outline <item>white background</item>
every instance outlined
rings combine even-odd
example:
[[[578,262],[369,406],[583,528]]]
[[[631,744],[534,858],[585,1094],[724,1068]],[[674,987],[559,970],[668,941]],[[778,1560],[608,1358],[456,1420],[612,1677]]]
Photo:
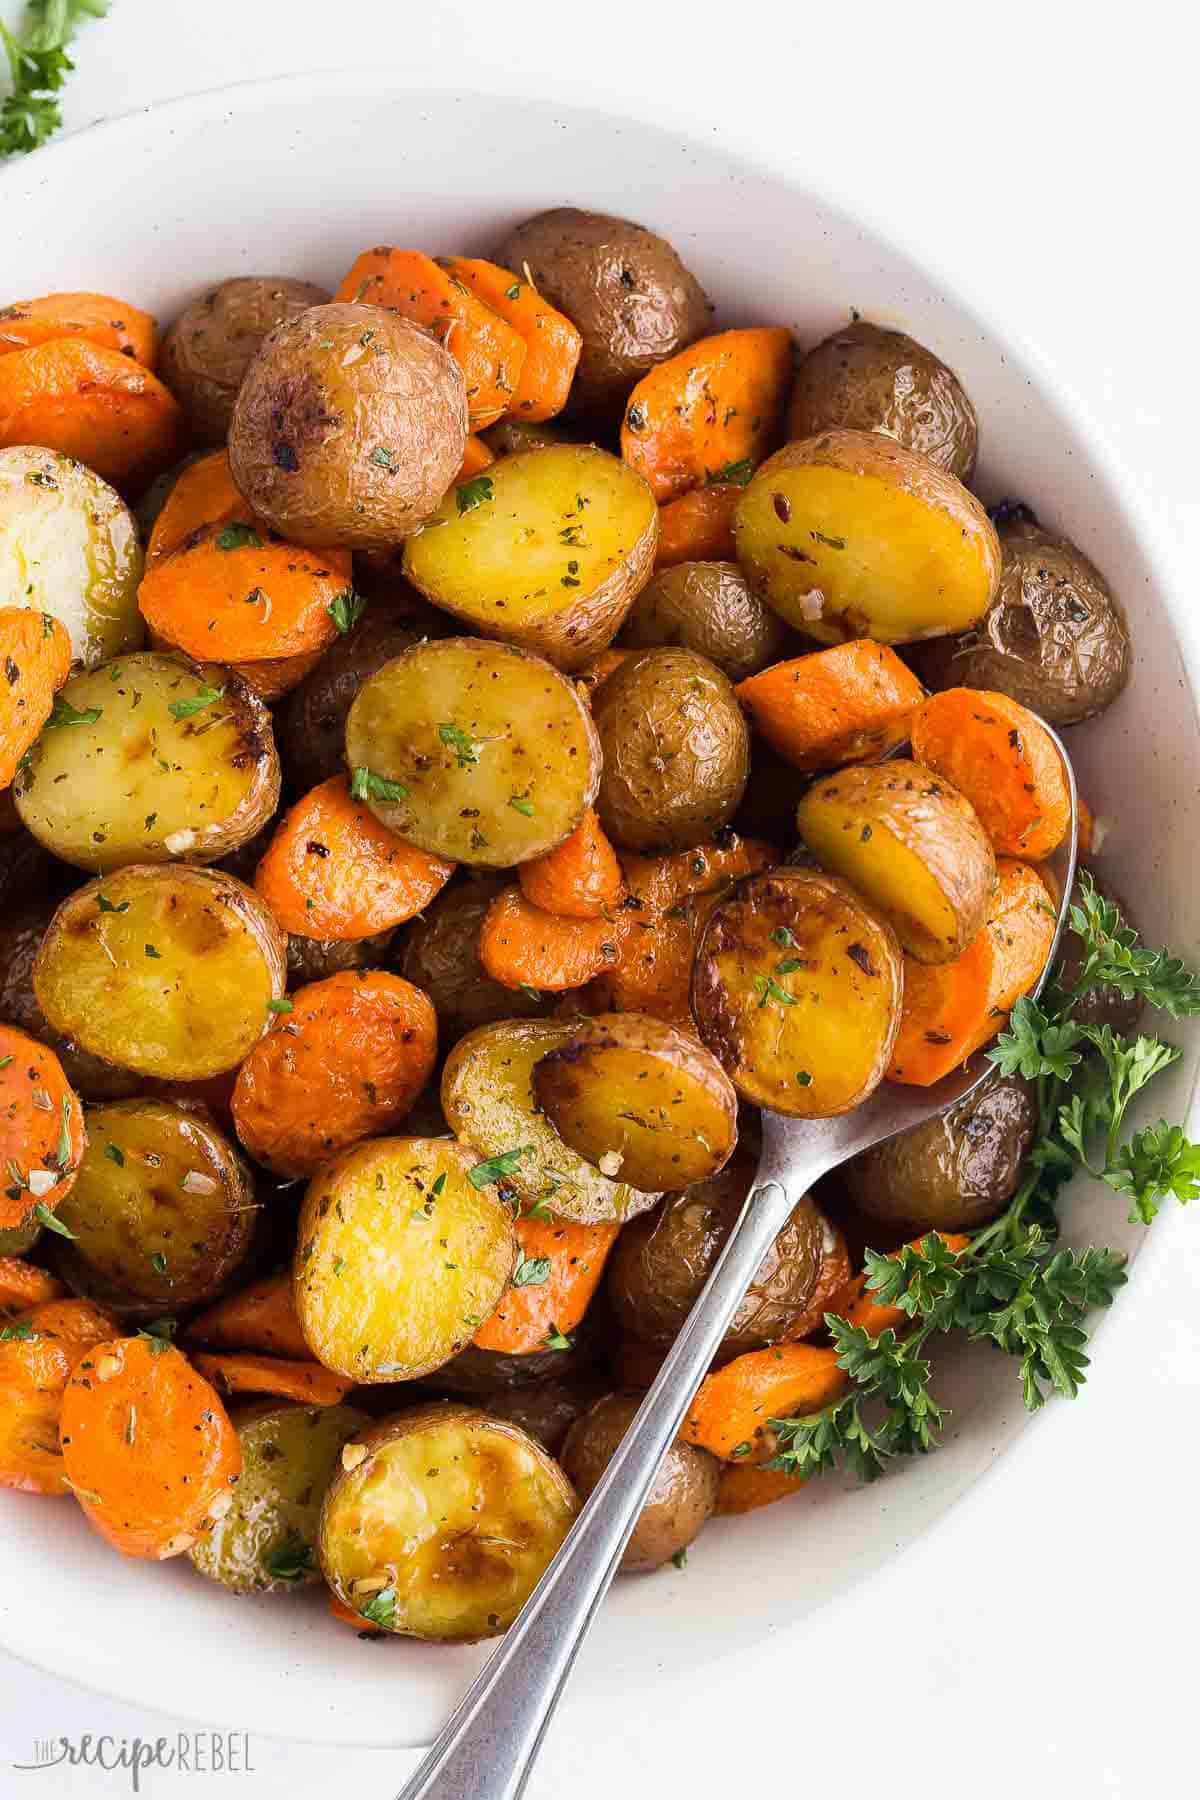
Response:
[[[326,66],[381,65],[487,88],[529,82],[558,97],[635,98],[719,132],[724,123],[785,148],[801,174],[887,221],[896,236],[969,280],[1086,403],[1123,458],[1180,595],[1198,605],[1195,273],[1197,92],[1184,8],[1154,0],[1123,9],[1064,0],[802,6],[788,0],[738,6],[442,0],[114,0],[112,18],[82,36],[64,107],[70,129],[181,93],[257,76]],[[664,1664],[659,1685],[601,1717],[574,1695],[558,1718],[529,1791],[535,1800],[599,1800],[611,1792],[783,1792],[875,1787],[891,1799],[1054,1795],[1061,1800],[1196,1794],[1194,1637],[1200,1591],[1195,1535],[1200,1395],[1200,1216],[1164,1223],[1138,1269],[1139,1307],[1116,1312],[1097,1345],[1091,1385],[1076,1407],[1055,1406],[997,1472],[912,1550],[791,1638],[779,1634],[699,1690]],[[90,1696],[0,1658],[0,1795],[126,1794],[128,1777],[88,1771],[20,1774],[35,1738],[98,1732],[156,1737],[173,1723]],[[251,1739],[251,1776],[144,1776],[141,1790],[155,1799],[216,1789],[238,1796],[392,1796],[415,1759],[411,1753],[318,1750]],[[0,213],[0,300],[21,294],[20,270],[5,267]],[[628,210],[655,217],[653,170]],[[146,1658],[171,1657],[172,1644],[147,1642]]]

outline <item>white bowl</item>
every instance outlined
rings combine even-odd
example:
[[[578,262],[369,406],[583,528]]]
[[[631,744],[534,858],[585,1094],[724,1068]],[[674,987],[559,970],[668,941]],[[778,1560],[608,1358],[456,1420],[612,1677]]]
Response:
[[[89,131],[4,172],[5,297],[62,289],[107,290],[168,318],[202,285],[233,273],[288,273],[334,284],[361,248],[386,240],[443,252],[487,253],[510,223],[549,204],[572,203],[634,216],[670,237],[730,323],[785,322],[809,344],[857,308],[871,319],[901,325],[944,357],[964,380],[982,419],[981,494],[1022,497],[1090,552],[1126,602],[1137,658],[1129,691],[1107,715],[1068,734],[1084,792],[1116,823],[1103,862],[1153,938],[1187,951],[1200,943],[1193,846],[1200,840],[1195,683],[1189,680],[1181,601],[1164,594],[1124,504],[1118,478],[1048,379],[1005,336],[885,241],[776,169],[652,126],[531,100],[405,90],[380,75],[307,75],[190,98]],[[237,1601],[178,1561],[155,1567],[120,1558],[88,1531],[75,1505],[0,1492],[0,1642],[18,1657],[133,1703],[255,1730],[313,1741],[420,1745],[434,1733],[487,1650],[363,1643],[327,1617],[319,1594]],[[946,1447],[866,1490],[825,1478],[787,1506],[710,1526],[693,1552],[686,1581],[667,1574],[617,1583],[574,1677],[596,1699],[649,1692],[666,1658],[701,1669],[812,1613],[930,1526],[1027,1426],[1012,1366],[981,1349],[940,1359],[938,1385],[955,1410]],[[1197,1032],[1174,1029],[1186,1056],[1154,1089],[1154,1109],[1182,1118],[1196,1081]],[[1087,1236],[1132,1248],[1138,1241],[1116,1196],[1089,1191]]]

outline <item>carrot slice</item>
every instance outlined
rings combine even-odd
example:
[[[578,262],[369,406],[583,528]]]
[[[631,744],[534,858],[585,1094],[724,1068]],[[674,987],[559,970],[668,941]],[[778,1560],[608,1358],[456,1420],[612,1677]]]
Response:
[[[609,919],[562,918],[541,910],[525,898],[519,885],[503,889],[490,906],[480,929],[479,958],[489,976],[509,987],[531,986],[541,991],[556,992],[579,987],[616,961],[618,954],[617,927]]]
[[[153,374],[118,351],[77,338],[58,338],[0,357],[0,447],[32,443],[73,456],[119,488],[136,492],[170,464],[178,451],[182,414],[173,396]]]
[[[0,1257],[0,1309],[27,1308],[57,1299],[66,1292],[62,1284],[46,1271],[17,1257]]]
[[[324,652],[318,650],[300,655],[242,663],[236,662],[230,665],[264,701],[270,702],[279,699],[298,685],[316,666]]]
[[[713,839],[687,850],[650,857],[628,853],[621,859],[627,889],[640,908],[653,913],[665,912],[694,896],[714,892],[746,876],[771,866],[778,860],[775,848],[764,840],[728,833],[720,844]]]
[[[494,451],[477,435],[473,433],[467,437],[463,461],[455,479],[455,485],[467,481],[480,473],[495,461]]]
[[[511,1284],[472,1341],[478,1348],[510,1354],[520,1354],[545,1349],[548,1334],[556,1327],[562,1333],[570,1332],[583,1318],[599,1282],[608,1255],[621,1226],[615,1223],[585,1225],[518,1217],[515,1226],[521,1254]]]
[[[70,637],[60,622],[49,614],[24,607],[0,606],[0,666],[5,678],[0,684],[0,790],[10,787],[18,767],[52,712],[55,694],[68,678],[72,657]]]
[[[737,329],[708,336],[651,369],[633,388],[621,427],[621,455],[647,481],[658,503],[665,504],[691,488],[725,478],[737,481],[773,448],[780,432],[791,379],[791,336],[783,327]]]
[[[254,1282],[230,1297],[217,1301],[190,1322],[187,1332],[189,1339],[227,1349],[255,1352],[302,1360],[311,1356],[294,1311],[292,1278],[289,1271]]]
[[[0,1229],[22,1225],[36,1206],[52,1212],[73,1186],[87,1141],[82,1105],[68,1083],[55,1051],[13,1026],[0,1024],[0,1165],[6,1185],[0,1188]]]
[[[561,917],[593,919],[602,916],[619,902],[622,890],[621,868],[615,850],[600,825],[595,809],[589,808],[577,829],[555,849],[518,867],[519,886],[527,901],[544,911]]]
[[[476,297],[468,286],[421,252],[383,246],[361,253],[335,292],[335,301],[359,302],[393,309],[414,323],[429,328],[461,366],[466,382],[470,429],[476,432],[495,422],[510,408],[526,357],[526,347],[521,335]]]
[[[157,1560],[179,1554],[229,1508],[241,1464],[240,1441],[218,1394],[177,1349],[157,1338],[140,1336],[103,1341],[83,1357],[69,1379],[62,1402],[60,1433],[65,1477],[90,1523],[111,1544],[126,1555]]]
[[[655,569],[663,568],[687,561],[735,560],[736,548],[733,533],[733,518],[744,489],[736,483],[713,483],[691,489],[659,509],[659,534],[655,557]]]
[[[640,1011],[695,1034],[690,1007],[690,984],[696,941],[707,918],[716,903],[717,895],[703,895],[684,900],[666,912],[624,909],[615,914],[617,955],[615,964],[590,983],[586,993],[589,1011]]]
[[[851,1278],[852,1267],[848,1245],[844,1234],[826,1218],[823,1225],[825,1234],[822,1257],[815,1286],[803,1314],[793,1322],[788,1338],[797,1340],[806,1338],[824,1328],[824,1313],[835,1309],[833,1304],[844,1291]]]
[[[89,1348],[119,1332],[116,1322],[88,1299],[55,1299],[29,1307],[17,1318],[9,1320],[2,1329],[7,1335],[0,1337],[0,1389],[11,1390],[24,1388],[61,1397],[73,1368]],[[53,1455],[59,1456],[57,1443]]]
[[[998,887],[985,924],[958,957],[937,965],[921,964],[906,956],[904,990],[900,1027],[887,1074],[890,1079],[912,1085],[930,1085],[955,1068],[1001,1030],[1015,1001],[1034,986],[1044,967],[1054,935],[1054,909],[1037,871],[1024,863],[998,857]]]
[[[427,995],[400,977],[378,970],[346,971],[300,988],[241,1065],[232,1098],[236,1134],[254,1158],[287,1177],[308,1176],[339,1151],[365,1137],[387,1130],[403,1117],[429,1079],[437,1053],[437,1020]]]
[[[740,682],[735,690],[755,729],[787,763],[804,770],[839,768],[848,763],[875,760],[908,737],[910,723],[924,696],[922,685],[891,648],[868,639],[858,639],[772,666]]]
[[[970,800],[997,852],[1030,859],[1044,858],[1060,844],[1070,827],[1070,792],[1062,760],[1052,739],[1034,714],[1005,694],[959,687],[945,690],[928,698],[913,717],[911,735],[914,758],[950,782]]]
[[[545,301],[529,281],[500,266],[482,259],[438,258],[440,266],[464,282],[475,296],[519,333],[526,346],[526,357],[508,409],[513,415],[533,422],[548,420],[564,409],[582,349],[582,334],[568,318]]]
[[[51,294],[0,308],[0,355],[63,338],[81,338],[119,353],[151,370],[154,365],[156,350],[156,326],[152,316],[114,297],[89,292]]]
[[[787,1343],[744,1354],[705,1378],[686,1417],[681,1434],[687,1441],[707,1449],[724,1461],[738,1461],[752,1457],[766,1436],[768,1419],[814,1412],[842,1397],[848,1386],[847,1377],[838,1366],[834,1350],[801,1343]]]
[[[264,1393],[316,1406],[338,1405],[353,1385],[353,1379],[336,1374],[310,1358],[306,1360],[290,1360],[251,1353],[225,1351],[217,1353],[195,1352],[191,1358],[192,1364],[226,1396],[244,1393]]]
[[[220,449],[199,457],[180,473],[174,483],[152,528],[146,551],[146,566],[150,567],[181,546],[191,533],[207,525],[239,524],[254,526],[254,514],[232,480],[227,451]]]
[[[774,1503],[793,1495],[806,1485],[805,1478],[766,1466],[738,1463],[722,1468],[718,1485],[717,1512],[720,1516],[740,1515]]]

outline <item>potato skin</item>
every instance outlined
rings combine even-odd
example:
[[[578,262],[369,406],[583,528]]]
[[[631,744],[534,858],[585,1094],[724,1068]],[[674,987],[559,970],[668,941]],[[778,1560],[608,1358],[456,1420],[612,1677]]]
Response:
[[[799,363],[791,395],[788,428],[791,438],[804,438],[834,427],[879,432],[922,454],[964,483],[969,483],[975,468],[979,428],[974,408],[956,375],[932,352],[903,332],[887,329],[864,320],[854,320],[815,346]]]
[[[750,760],[749,731],[728,679],[705,657],[687,649],[663,648],[638,652],[626,658],[594,694],[592,711],[604,758],[596,806],[603,828],[619,847],[644,853],[691,848],[728,823],[739,804],[747,782]]]
[[[1004,1077],[997,1074],[948,1112],[853,1158],[839,1171],[861,1214],[910,1236],[929,1231],[973,1231],[999,1214],[1015,1191],[1037,1124],[1037,1104],[1032,1088],[1018,1075]]]
[[[443,1050],[450,1048],[462,1035],[476,1027],[504,1019],[530,1017],[545,1011],[548,1003],[491,979],[478,959],[479,931],[492,900],[509,884],[504,874],[482,874],[452,882],[417,918],[402,927],[388,965],[429,995],[438,1014],[439,1042]]]
[[[752,590],[737,563],[724,561],[688,561],[659,570],[639,594],[621,632],[621,645],[636,649],[671,645],[692,650],[708,658],[734,683],[768,666],[782,655],[787,635],[781,621]]]
[[[486,445],[499,457],[547,447],[572,441],[570,435],[554,424],[531,421],[509,415],[500,420],[479,434]]]
[[[266,335],[283,320],[330,300],[329,292],[311,283],[284,276],[244,276],[227,279],[191,301],[165,331],[160,349],[159,374],[183,408],[195,442],[202,445],[223,445],[229,430],[235,398],[246,370]]]
[[[677,1439],[671,1446],[657,1474],[618,1567],[624,1572],[647,1572],[656,1569],[692,1543],[715,1509],[720,1465],[710,1453]],[[612,1393],[599,1400],[570,1428],[563,1451],[562,1466],[584,1502],[596,1486],[641,1405],[643,1394]]]
[[[487,1350],[472,1343],[463,1348],[454,1358],[436,1371],[435,1385],[453,1394],[485,1397],[500,1392],[532,1388],[552,1380],[579,1379],[591,1372],[594,1348],[588,1343],[586,1333],[581,1330],[572,1334],[572,1348],[568,1350],[540,1350],[517,1355]]]
[[[394,933],[388,930],[369,937],[352,940],[321,940],[289,933],[287,951],[288,986],[294,988],[349,970],[382,967]]]
[[[618,415],[631,388],[650,368],[700,338],[710,327],[712,309],[702,289],[666,240],[639,224],[600,213],[562,206],[537,214],[511,231],[495,255],[502,266],[522,272],[526,266],[537,290],[577,326],[584,342],[567,410],[610,419]]]
[[[537,1442],[552,1456],[558,1457],[570,1427],[605,1392],[605,1385],[596,1378],[587,1375],[571,1379],[552,1379],[525,1386],[516,1386],[498,1391],[485,1401],[484,1410],[491,1416],[514,1424]]]
[[[1141,997],[1136,995],[1128,999],[1112,984],[1090,990],[1074,1003],[1071,1017],[1081,1025],[1100,1027],[1106,1025],[1119,1034],[1128,1036],[1135,1032],[1145,1010]],[[1083,960],[1083,941],[1068,927],[1063,934],[1055,966],[1054,977],[1057,984],[1068,990],[1078,980]],[[1089,867],[1088,873],[1102,897],[1116,905],[1125,923],[1138,930],[1136,915],[1131,914],[1126,902]],[[1078,887],[1077,883],[1073,899],[1077,899]],[[15,1016],[11,1022],[22,1024]],[[6,1016],[0,1006],[0,1016]]]
[[[465,378],[450,354],[427,334],[387,309],[335,303],[312,308],[278,324],[265,338],[248,369],[235,402],[229,437],[230,466],[235,482],[255,510],[286,539],[297,544],[359,548],[393,545],[410,534],[438,504],[461,465],[467,434]]]

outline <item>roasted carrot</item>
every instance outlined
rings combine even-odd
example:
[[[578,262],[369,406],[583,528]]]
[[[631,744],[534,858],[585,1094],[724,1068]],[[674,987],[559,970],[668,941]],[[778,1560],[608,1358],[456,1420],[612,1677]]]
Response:
[[[440,266],[464,282],[474,295],[518,332],[526,346],[526,357],[508,409],[515,416],[531,422],[545,421],[564,410],[582,347],[582,334],[566,316],[551,306],[525,277],[482,259],[438,258]]]
[[[661,914],[694,896],[715,892],[778,861],[774,848],[764,840],[728,833],[721,843],[711,839],[688,850],[653,856],[625,853],[621,863],[629,893],[640,910]]]
[[[0,1257],[0,1310],[18,1309],[22,1310],[61,1297],[66,1291],[60,1282],[46,1271],[15,1256]]]
[[[50,294],[0,307],[0,355],[63,338],[81,338],[119,353],[149,369],[153,368],[157,349],[155,320],[148,314],[115,297],[89,292]]]
[[[479,955],[483,968],[492,978],[511,988],[530,986],[547,993],[580,987],[606,967],[614,965],[618,956],[617,927],[607,918],[559,918],[531,904],[516,885],[503,889],[490,906],[480,931]]]
[[[900,1333],[912,1322],[901,1307],[881,1304],[867,1291],[865,1272],[861,1272],[849,1281],[827,1307],[827,1311],[847,1319],[850,1324],[878,1337],[886,1328]],[[968,1247],[970,1240],[966,1235],[938,1232],[939,1236],[948,1249],[957,1254]],[[904,1248],[919,1248],[923,1240],[919,1237]],[[886,1254],[894,1258],[900,1251],[894,1250]]]
[[[228,1396],[244,1393],[263,1393],[315,1406],[331,1406],[339,1403],[354,1384],[352,1378],[337,1375],[312,1359],[292,1360],[246,1352],[225,1351],[216,1353],[194,1352],[190,1358],[196,1369],[215,1385],[220,1394]]]
[[[10,787],[18,767],[52,713],[55,694],[68,678],[72,657],[70,636],[60,622],[49,614],[18,606],[0,606],[0,664],[5,678],[0,684],[0,790]]]
[[[290,1270],[255,1282],[237,1293],[216,1302],[192,1320],[187,1329],[188,1340],[219,1347],[303,1360],[311,1355],[297,1320],[293,1303],[293,1285]]]
[[[805,1478],[765,1466],[737,1462],[722,1469],[718,1487],[717,1514],[723,1516],[744,1514],[793,1495],[805,1486]]]
[[[920,964],[906,956],[904,990],[900,1028],[887,1074],[890,1079],[913,1085],[929,1085],[963,1062],[1001,1030],[1015,1001],[1035,984],[1044,966],[1054,934],[1054,910],[1038,872],[1025,863],[998,858],[998,886],[986,923],[957,958],[937,965]]]
[[[386,1635],[385,1628],[376,1624],[344,1603],[332,1590],[328,1590],[328,1610],[335,1619],[359,1631],[373,1635]]]
[[[971,801],[997,853],[1037,860],[1052,853],[1070,828],[1070,793],[1067,779],[1057,747],[1035,715],[1005,694],[959,687],[945,690],[928,698],[913,716],[911,732],[913,757],[958,788]]]
[[[794,1321],[788,1335],[793,1340],[804,1339],[824,1328],[825,1312],[832,1310],[833,1303],[844,1291],[851,1277],[852,1264],[845,1235],[831,1222],[825,1219],[822,1255],[815,1286],[803,1314]]]
[[[841,767],[849,763],[875,760],[907,738],[911,721],[924,696],[922,685],[891,648],[868,639],[858,639],[769,667],[739,683],[735,690],[755,729],[788,764],[806,771]]]
[[[429,1078],[436,1057],[437,1023],[433,1006],[422,991],[396,975],[377,970],[343,972],[298,989],[241,1065],[233,1094],[233,1116],[238,1137],[255,1159],[287,1177],[308,1176],[333,1155],[362,1138],[387,1130],[401,1119]]]
[[[686,1415],[681,1436],[729,1462],[751,1459],[767,1433],[769,1418],[812,1413],[841,1398],[848,1386],[847,1377],[838,1366],[834,1350],[801,1343],[787,1343],[744,1354],[706,1377]]]
[[[71,1374],[62,1402],[60,1433],[65,1477],[91,1525],[125,1555],[158,1560],[179,1554],[229,1508],[241,1465],[240,1441],[217,1392],[174,1347],[159,1338],[140,1336],[107,1340],[88,1351]]]
[[[176,400],[155,376],[121,352],[77,338],[60,338],[0,357],[0,447],[32,443],[73,456],[119,488],[135,493],[172,462],[179,446],[181,413]]]
[[[479,474],[496,460],[494,453],[486,443],[478,435],[471,433],[467,439],[463,461],[455,478],[455,485],[466,481]]]
[[[582,691],[584,697],[589,703],[596,690],[633,651],[610,647],[575,673],[573,678]]]
[[[603,916],[619,903],[622,891],[621,869],[615,850],[606,836],[593,809],[589,808],[579,826],[564,842],[551,851],[518,867],[518,878],[523,895],[532,905],[561,917],[591,919]]]
[[[543,1222],[530,1217],[518,1217],[515,1226],[521,1255],[510,1284],[493,1312],[472,1339],[477,1348],[509,1354],[521,1354],[543,1349],[553,1327],[568,1333],[582,1320],[600,1280],[607,1257],[620,1228],[618,1223],[585,1225],[557,1221]]]
[[[655,569],[687,561],[734,560],[733,517],[744,490],[738,483],[724,482],[694,488],[659,509],[659,534],[655,557]]]
[[[765,327],[726,331],[706,337],[652,368],[633,388],[621,428],[621,456],[646,479],[661,506],[686,491],[710,482],[746,480],[753,467],[773,448],[780,433],[791,380],[791,336],[785,328]]]
[[[0,1486],[47,1494],[67,1493],[59,1437],[60,1402],[72,1369],[89,1348],[117,1331],[114,1321],[87,1300],[58,1300],[35,1306],[7,1326],[8,1335],[0,1341]]]
[[[701,929],[716,902],[716,895],[700,895],[682,901],[664,912],[625,908],[615,913],[617,956],[614,964],[590,983],[585,993],[590,1011],[639,1011],[694,1033],[689,997],[695,946]]]
[[[522,336],[473,294],[468,286],[421,252],[381,246],[360,254],[333,296],[336,301],[360,302],[396,310],[407,319],[430,330],[458,361],[466,380],[469,424],[475,432],[495,422],[510,408],[527,353]]]
[[[0,1189],[0,1229],[22,1225],[36,1207],[52,1212],[73,1186],[87,1141],[82,1105],[69,1085],[55,1052],[16,1027],[0,1024],[0,1169],[5,1171],[6,1185]]]
[[[324,652],[320,649],[307,653],[283,658],[265,659],[254,662],[236,663],[229,664],[264,701],[271,702],[284,696],[300,683],[316,666]]]
[[[193,532],[207,525],[241,524],[249,527],[255,524],[254,514],[233,482],[227,452],[222,449],[200,456],[183,470],[176,479],[151,530],[146,553],[147,568],[180,547]]]

